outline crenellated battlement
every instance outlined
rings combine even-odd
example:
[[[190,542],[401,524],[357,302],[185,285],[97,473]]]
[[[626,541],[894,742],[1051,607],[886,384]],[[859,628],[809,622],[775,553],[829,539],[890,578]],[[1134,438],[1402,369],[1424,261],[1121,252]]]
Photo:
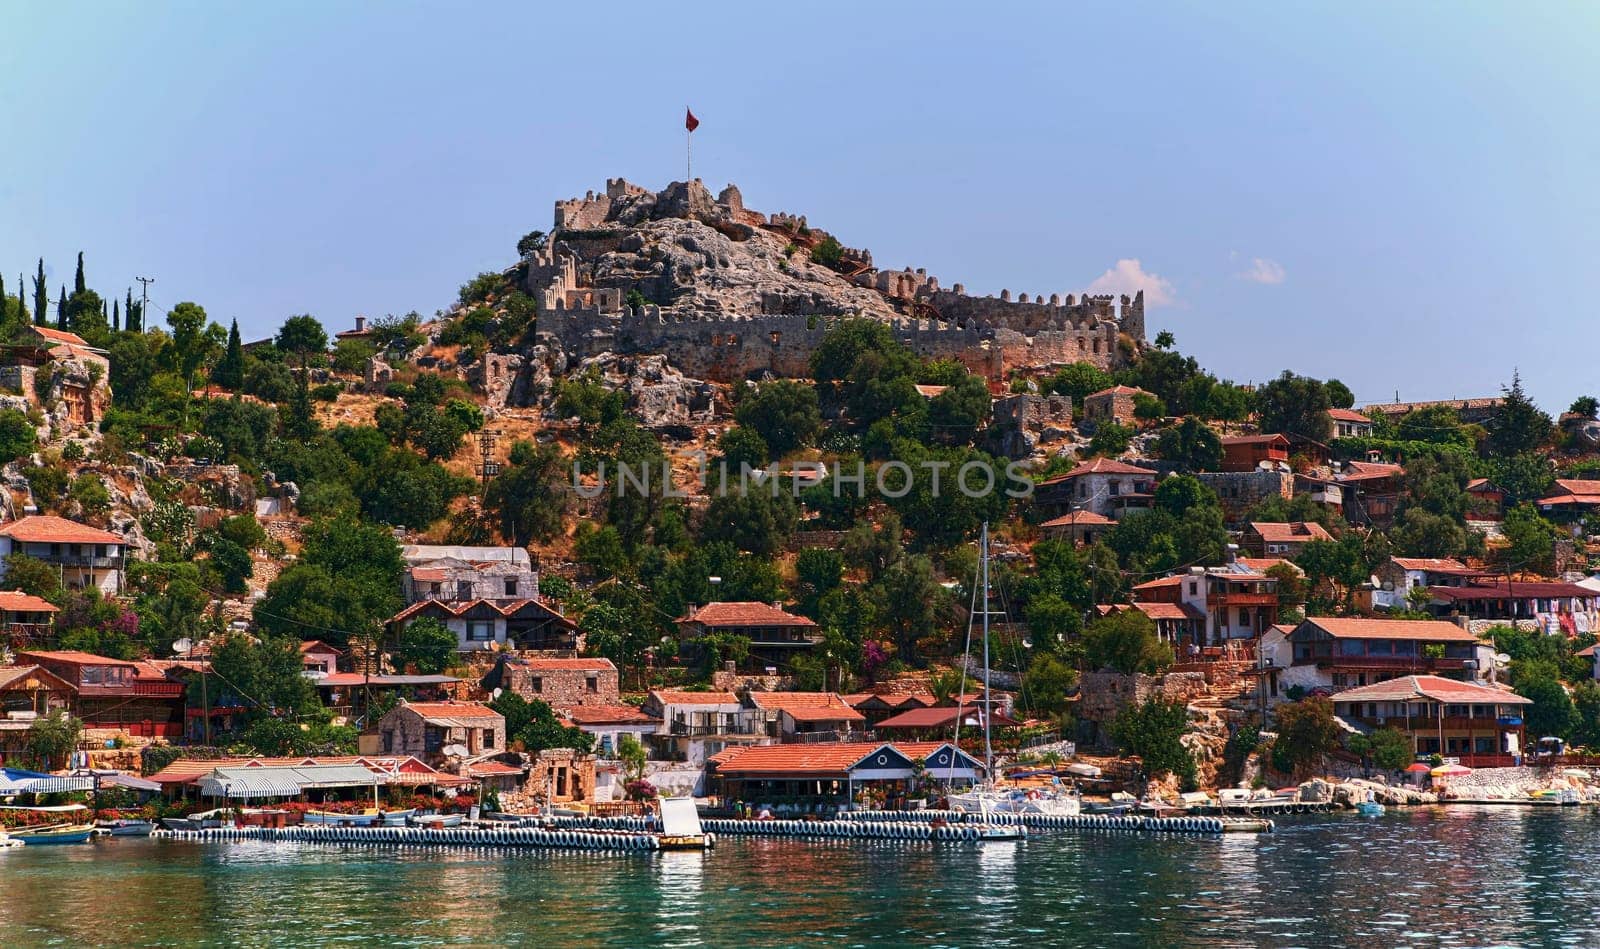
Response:
[[[686,372],[721,381],[735,381],[753,374],[805,375],[811,354],[845,308],[871,307],[866,315],[887,321],[898,339],[926,357],[956,359],[996,381],[1015,368],[1040,368],[1082,361],[1113,369],[1125,358],[1124,336],[1137,348],[1145,339],[1144,294],[1000,291],[997,295],[974,296],[960,283],[946,285],[923,269],[874,270],[868,250],[845,250],[850,277],[825,273],[819,293],[814,267],[807,274],[813,285],[789,296],[763,297],[763,305],[787,307],[798,297],[817,313],[746,313],[653,306],[625,306],[626,283],[595,287],[592,272],[600,255],[626,254],[632,228],[656,219],[699,221],[741,242],[769,230],[765,239],[815,243],[827,233],[812,228],[804,215],[776,212],[768,215],[746,208],[740,190],[730,183],[713,197],[699,180],[673,183],[658,193],[615,177],[606,181],[605,191],[555,203],[555,230],[548,246],[523,261],[525,288],[539,303],[539,332],[579,358],[611,350],[665,353]],[[673,278],[679,288],[700,279],[692,268]],[[872,290],[884,303],[878,308],[860,298],[860,290]],[[858,289],[829,293],[827,280]],[[639,271],[650,273],[649,257],[642,259]]]

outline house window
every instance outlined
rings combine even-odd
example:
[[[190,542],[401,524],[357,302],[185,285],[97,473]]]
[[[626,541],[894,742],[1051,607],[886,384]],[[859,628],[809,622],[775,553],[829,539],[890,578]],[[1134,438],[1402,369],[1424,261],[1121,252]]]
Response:
[[[1110,481],[1108,484],[1108,494],[1113,497],[1119,496],[1120,492],[1120,481]]]
[[[1242,607],[1238,612],[1238,625],[1242,627],[1247,627],[1249,624],[1249,620],[1248,611]]]
[[[509,578],[504,580],[504,592],[507,597],[513,597],[517,595],[517,590],[518,584],[516,578]]]
[[[542,694],[543,678],[538,676],[530,678],[530,685],[531,691],[537,694]]]
[[[394,733],[392,729],[390,730],[384,730],[382,734],[382,746],[384,753],[389,754],[395,751]]]
[[[481,747],[484,749],[493,749],[495,746],[495,731],[491,728],[482,729],[481,736]]]
[[[445,729],[435,726],[426,726],[424,733],[424,751],[435,754],[441,750],[445,742]]]
[[[1198,585],[1196,581],[1190,581],[1189,586],[1189,595],[1194,596],[1198,595]]]
[[[457,581],[457,599],[464,600],[472,599],[472,585],[471,581]]]
[[[594,675],[586,676],[585,683],[585,690],[589,693],[598,693],[598,676]]]
[[[491,621],[468,621],[467,626],[467,640],[477,642],[493,640],[493,625]]]

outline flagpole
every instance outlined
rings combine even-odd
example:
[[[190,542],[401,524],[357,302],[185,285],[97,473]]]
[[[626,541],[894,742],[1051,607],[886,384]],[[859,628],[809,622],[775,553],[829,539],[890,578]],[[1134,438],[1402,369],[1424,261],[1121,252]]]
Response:
[[[692,129],[688,127],[688,123],[686,121],[686,184],[692,181]],[[686,106],[686,115],[690,113],[689,107]]]

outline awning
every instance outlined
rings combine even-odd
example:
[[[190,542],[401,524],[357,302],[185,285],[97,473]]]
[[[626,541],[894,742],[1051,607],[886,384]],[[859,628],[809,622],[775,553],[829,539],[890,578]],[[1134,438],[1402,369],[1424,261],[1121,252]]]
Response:
[[[91,790],[93,786],[93,779],[88,777],[59,776],[43,773],[8,768],[0,770],[0,796],[19,794],[54,793]]]
[[[365,787],[389,783],[388,777],[360,765],[315,765],[295,767],[256,767],[218,768],[199,780],[198,785],[202,795],[238,799],[273,797],[297,797],[306,790],[316,788]]]

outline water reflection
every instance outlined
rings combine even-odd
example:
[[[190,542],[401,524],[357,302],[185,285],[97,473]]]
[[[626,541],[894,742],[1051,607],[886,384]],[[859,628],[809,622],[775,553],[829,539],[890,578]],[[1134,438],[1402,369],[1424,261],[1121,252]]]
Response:
[[[78,847],[25,848],[0,854],[0,945],[390,945],[775,946],[828,942],[900,944],[1036,946],[1066,942],[1100,945],[1600,945],[1600,910],[1585,898],[1600,857],[1600,814],[1572,809],[1454,808],[1391,813],[1379,819],[1331,816],[1281,822],[1278,834],[1195,839],[1107,833],[1040,833],[1022,843],[962,844],[853,840],[817,842],[723,838],[714,852],[625,855],[353,848],[253,843],[207,845],[119,839]]]

